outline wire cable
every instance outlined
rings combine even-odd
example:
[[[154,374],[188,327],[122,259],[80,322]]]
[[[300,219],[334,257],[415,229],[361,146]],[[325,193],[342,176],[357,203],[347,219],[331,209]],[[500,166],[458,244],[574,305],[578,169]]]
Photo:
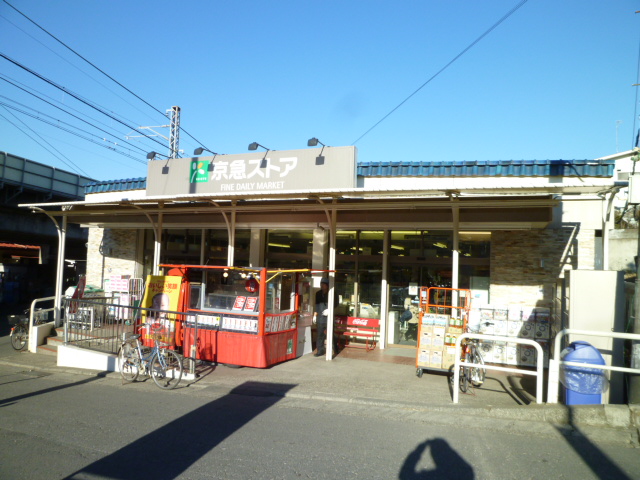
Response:
[[[38,39],[14,23],[5,16],[0,14],[0,17],[17,29],[41,45],[59,58],[82,74],[95,82],[133,108],[142,114],[147,116],[149,118],[153,118],[147,114],[104,84],[76,65],[55,51]]]
[[[121,155],[126,156],[146,166],[146,162],[128,153],[125,153],[118,150],[113,146],[106,145],[106,141],[114,145],[118,145],[115,142],[109,141],[105,138],[99,136],[83,130],[59,120],[56,122],[68,125],[79,130],[85,134],[102,140],[102,143],[86,136],[80,134],[53,122],[39,117],[36,115],[25,111],[1,101],[0,102],[0,106],[4,106],[5,108],[9,108],[25,115],[59,129],[82,139],[101,146]]]
[[[155,111],[166,117],[166,114],[162,112],[118,81],[70,47],[38,24],[11,4],[6,0],[2,1],[34,25],[87,63],[139,100]],[[179,126],[179,129],[196,142],[205,147],[204,143],[199,142],[196,138],[183,128]]]
[[[0,113],[0,117],[4,118],[5,120],[23,133],[30,138],[36,143],[46,150],[52,155],[57,158],[66,165],[77,173],[85,176],[90,179],[89,175],[67,157],[63,154],[47,141],[43,139],[40,135],[19,119],[12,113],[7,110],[14,118],[19,121],[35,135],[37,136],[51,148],[57,152],[57,154],[52,152],[52,151],[30,135],[6,117]]]
[[[512,15],[525,4],[529,0],[522,0],[514,7],[464,49],[449,62],[414,91],[370,128],[354,141],[351,145],[354,145],[374,129],[391,115],[427,85],[478,43]]]
[[[11,81],[4,78],[3,79],[0,73],[0,80],[3,80],[28,94],[33,96],[38,99],[51,106],[96,129],[99,131],[118,139],[119,135],[108,131],[101,128],[83,119],[78,116],[73,114],[58,106],[21,87]],[[139,150],[144,153],[146,153],[148,149],[144,149],[129,142],[123,139],[123,142]],[[25,106],[13,100],[11,100],[15,103],[20,104],[18,105]],[[30,107],[29,107],[25,107],[30,109],[36,111]],[[8,98],[3,96],[0,95],[0,97]]]
[[[105,127],[110,127],[110,125],[96,118],[91,116],[84,112],[60,101],[40,91],[35,88],[6,75],[7,74],[0,73],[0,79],[5,81],[25,92],[30,95],[34,96],[38,99],[66,113],[70,110],[75,112]],[[65,106],[64,108],[55,106],[54,103]],[[76,117],[82,121],[91,124],[91,123]],[[48,99],[51,101],[49,102],[43,99],[43,97]],[[33,92],[37,92],[37,95]]]
[[[108,112],[105,111],[87,100],[84,99],[79,95],[62,86],[15,60],[0,52],[0,57],[1,57],[35,76],[56,88],[66,93],[81,102],[117,122],[134,131],[135,127],[131,126]],[[151,140],[164,147],[166,147],[160,141],[150,137]]]

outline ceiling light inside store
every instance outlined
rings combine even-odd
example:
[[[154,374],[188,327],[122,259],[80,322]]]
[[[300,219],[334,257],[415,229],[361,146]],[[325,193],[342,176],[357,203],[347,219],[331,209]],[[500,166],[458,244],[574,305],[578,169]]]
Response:
[[[291,246],[287,244],[273,243],[268,243],[268,246],[284,248],[291,248]]]
[[[397,245],[391,245],[392,250],[393,249],[400,250],[405,250],[405,247]]]

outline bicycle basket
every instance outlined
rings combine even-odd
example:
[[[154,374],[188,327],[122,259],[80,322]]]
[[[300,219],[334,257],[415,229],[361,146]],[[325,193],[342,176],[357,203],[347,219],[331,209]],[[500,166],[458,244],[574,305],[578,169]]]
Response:
[[[8,318],[7,316],[9,325],[16,325],[24,323],[27,323],[28,319],[29,318],[25,315],[9,315]]]

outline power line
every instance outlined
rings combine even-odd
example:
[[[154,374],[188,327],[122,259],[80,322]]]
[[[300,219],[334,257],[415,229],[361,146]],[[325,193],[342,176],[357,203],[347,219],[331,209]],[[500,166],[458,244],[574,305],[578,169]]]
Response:
[[[38,28],[83,60],[108,78],[132,95],[163,116],[165,114],[159,110],[142,98],[126,87],[90,61],[48,31],[12,5],[7,0],[3,0],[6,4]]]
[[[105,144],[104,142],[108,142],[117,145],[115,142],[107,141],[107,139],[83,130],[64,122],[57,120],[57,122],[67,125],[80,131],[103,141],[99,142],[91,138],[89,138],[62,126],[48,120],[41,118],[34,114],[25,111],[1,101],[0,100],[0,105],[11,109],[54,127],[87,141],[108,149],[114,152],[132,159],[146,165],[144,161],[127,153],[119,151],[114,147]],[[41,114],[47,116],[49,115],[43,114]]]
[[[13,82],[4,78],[3,79],[0,73],[0,80],[3,80],[28,94],[33,96],[38,99],[51,106],[96,129],[99,131],[116,138],[120,137],[117,133],[115,134],[99,127],[78,116],[73,114],[58,106],[38,96],[22,87],[19,86]],[[131,143],[123,139],[123,142],[143,152],[148,151]],[[15,103],[19,103],[13,100],[11,100]]]
[[[5,74],[0,73],[0,79],[3,80],[28,94],[33,96],[42,101],[72,116],[67,110],[71,110],[92,120],[97,123],[109,128],[109,125],[102,121],[89,115],[84,112],[62,102],[40,91]],[[52,102],[53,102],[64,105],[65,109],[55,105]],[[76,118],[93,126],[91,123],[78,117],[74,116]],[[51,102],[45,100],[42,97],[49,99]],[[33,92],[39,93],[37,95],[33,93]]]
[[[354,145],[390,116],[423,88],[438,76],[461,57],[514,13],[525,4],[529,0],[522,0],[487,30],[477,38],[457,55],[449,62],[395,107],[370,128],[354,141],[351,145]]]
[[[84,75],[92,80],[104,88],[111,93],[119,98],[130,106],[149,118],[151,117],[134,105],[101,82],[62,56],[46,45],[41,41],[30,34],[14,23],[6,17],[0,14],[0,17],[28,36],[48,50],[62,60]]]
[[[10,112],[6,111],[19,121],[27,128],[32,131],[33,134],[37,136],[51,148],[57,152],[57,155],[50,150],[45,146],[41,144],[38,140],[34,138],[10,120],[0,113],[0,116],[3,118],[9,123],[26,135],[39,145],[46,150],[52,155],[57,158],[77,173],[81,174],[89,178],[89,175],[48,142],[45,140],[36,132]]]
[[[167,116],[165,114],[122,84],[98,67],[73,49],[42,27],[37,23],[8,2],[7,0],[2,0],[10,7],[30,22],[48,35],[73,53],[97,70],[132,95],[157,112],[164,116]],[[180,129],[188,136],[200,145],[204,145],[204,143],[200,142],[188,132],[184,128],[180,127]]]
[[[1,57],[35,76],[56,88],[66,93],[81,102],[117,122],[132,130],[135,130],[135,128],[100,108],[77,94],[49,79],[29,68],[17,61],[0,52],[0,57]],[[165,147],[162,143],[152,137],[151,140]]]

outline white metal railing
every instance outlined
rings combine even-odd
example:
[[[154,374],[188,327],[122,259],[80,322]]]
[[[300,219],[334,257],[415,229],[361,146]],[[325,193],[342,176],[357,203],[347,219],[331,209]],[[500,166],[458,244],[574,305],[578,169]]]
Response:
[[[502,341],[533,346],[537,350],[536,365],[536,371],[522,370],[514,368],[502,367],[494,365],[483,365],[479,368],[489,369],[499,371],[536,376],[536,401],[538,404],[543,403],[543,353],[542,348],[539,343],[534,340],[522,338],[497,336],[472,333],[464,333],[458,337],[455,348],[456,348],[454,368],[453,388],[453,403],[458,403],[460,370],[460,366],[478,367],[478,364],[470,363],[461,361],[461,342],[466,339]]]
[[[572,329],[564,329],[557,333],[555,338],[553,358],[549,361],[549,369],[548,390],[547,403],[552,404],[558,403],[559,393],[559,370],[561,365],[584,367],[588,364],[588,368],[598,369],[608,371],[613,371],[640,374],[640,369],[636,368],[617,367],[605,365],[589,364],[582,362],[574,362],[564,361],[560,359],[561,351],[561,337],[571,334],[578,335],[635,340],[640,341],[640,334],[635,334],[584,330]]]
[[[33,353],[37,352],[38,340],[34,334],[33,328],[34,324],[34,318],[35,308],[36,304],[42,302],[55,300],[56,296],[54,296],[36,299],[32,301],[29,312],[28,335],[29,341],[28,350]],[[54,306],[53,308],[43,309],[37,311],[38,314],[48,313],[48,312],[56,310]]]

